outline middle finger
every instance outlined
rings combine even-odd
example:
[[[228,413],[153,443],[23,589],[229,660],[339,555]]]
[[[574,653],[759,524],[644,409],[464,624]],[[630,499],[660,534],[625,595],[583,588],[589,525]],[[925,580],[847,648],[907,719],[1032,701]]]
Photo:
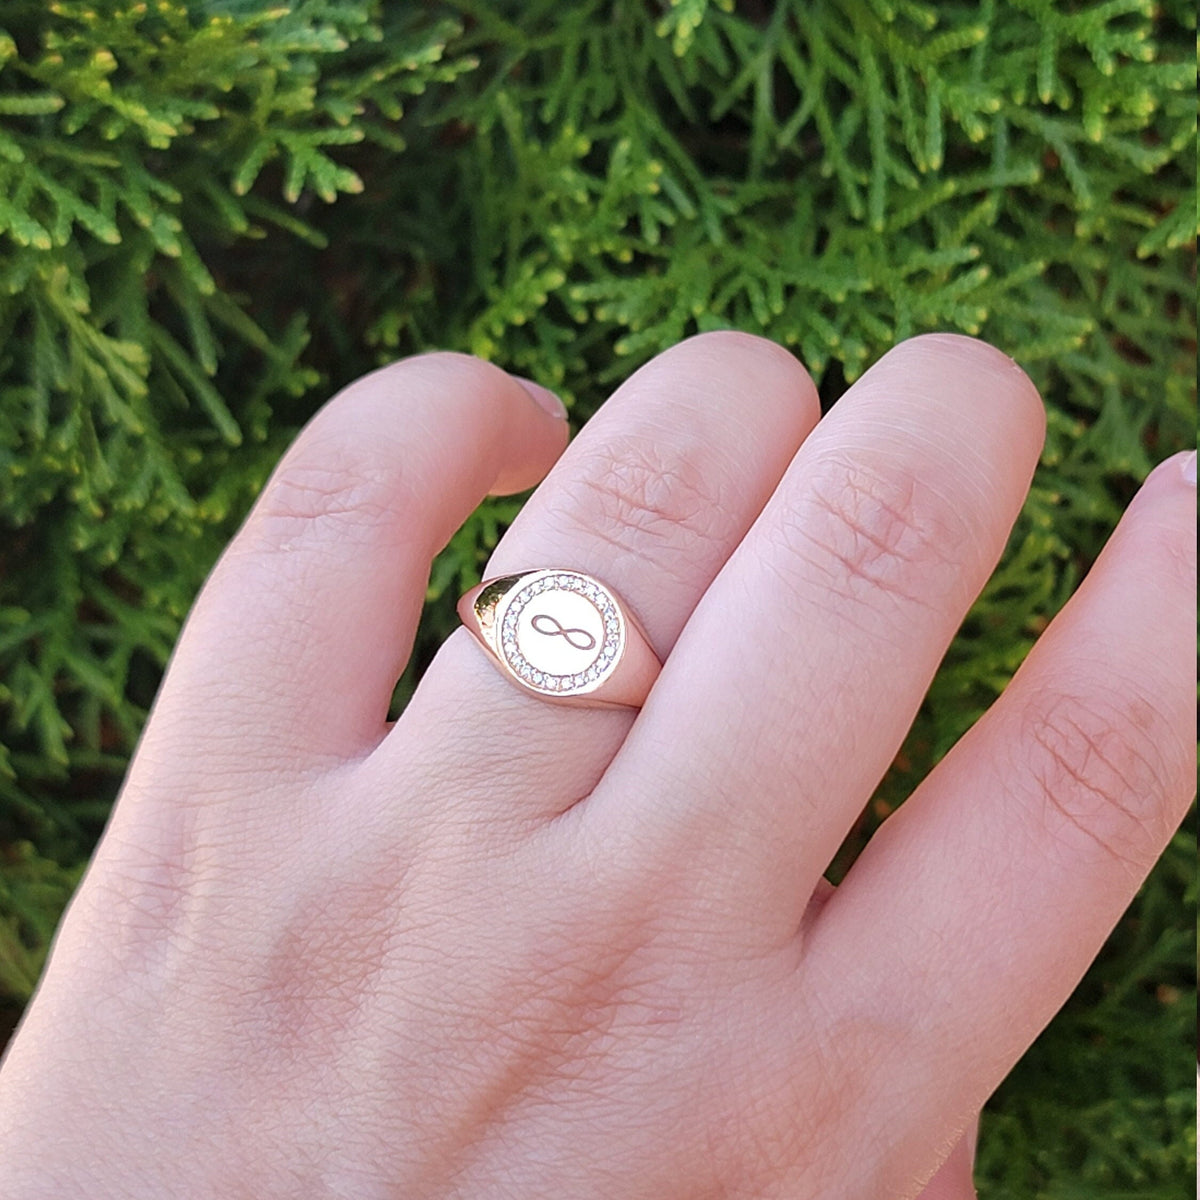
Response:
[[[782,946],[796,933],[815,885],[899,748],[948,643],[997,562],[1029,486],[1044,435],[1044,410],[1034,386],[1011,358],[968,337],[938,334],[914,338],[894,348],[852,386],[799,450],[771,501],[698,605],[635,727],[583,812],[601,846],[622,835],[640,848],[631,869],[677,870],[692,884],[682,888],[753,951]]]

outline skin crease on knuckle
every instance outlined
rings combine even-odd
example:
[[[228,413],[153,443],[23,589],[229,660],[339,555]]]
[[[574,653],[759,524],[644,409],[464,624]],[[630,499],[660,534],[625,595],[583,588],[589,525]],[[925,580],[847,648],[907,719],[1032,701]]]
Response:
[[[1041,807],[1036,826],[1046,833],[1046,844],[1069,847],[1071,854],[1098,854],[1116,861],[1138,882],[1177,823],[1161,801],[1179,789],[1171,759],[1178,759],[1178,735],[1171,721],[1152,703],[1139,696],[1139,685],[1106,681],[1106,685],[1076,692],[1065,690],[1036,694],[1023,706],[1013,746],[1020,746],[1022,766],[1037,785],[1032,800]]]
[[[311,548],[316,555],[330,538],[352,538],[385,554],[390,540],[403,545],[426,531],[425,520],[396,521],[396,513],[422,514],[428,508],[428,479],[438,471],[439,447],[426,447],[427,461],[413,461],[423,452],[419,438],[390,435],[385,413],[403,405],[405,394],[423,392],[440,396],[441,403],[467,408],[465,420],[478,413],[471,394],[511,391],[516,385],[501,369],[472,355],[437,350],[386,366],[356,381],[328,402],[287,453],[251,515],[241,536],[229,546],[234,557],[259,549],[284,553]]]
[[[306,445],[280,467],[250,518],[236,552],[265,549],[283,555],[310,547],[317,551],[330,539],[351,539],[369,545],[380,531],[388,531],[396,512],[413,510],[414,497],[405,498],[407,486],[395,463],[386,464],[365,457],[356,437],[312,436]]]
[[[781,574],[790,591],[809,597],[819,585],[822,611],[836,612],[840,606],[849,621],[857,621],[864,605],[877,612],[881,596],[892,600],[897,619],[911,620],[910,606],[929,607],[925,597],[940,592],[930,581],[945,581],[940,593],[951,603],[961,591],[960,565],[971,549],[971,529],[952,501],[913,468],[902,465],[869,466],[866,461],[829,454],[815,465],[799,501],[784,506],[772,528],[773,544],[764,561]]]
[[[652,427],[611,436],[603,446],[590,450],[562,485],[566,490],[560,508],[589,540],[599,539],[625,557],[649,560],[658,571],[680,571],[680,559],[712,558],[722,544],[727,510],[722,492],[730,470],[718,448],[697,439],[690,439],[680,430],[665,431]]]
[[[1158,628],[1137,664],[1114,662],[1114,649],[1106,639],[1077,633],[1070,664],[1055,677],[1053,686],[1034,693],[1021,706],[1010,743],[1017,757],[1014,765],[1031,773],[1038,785],[1035,795],[1042,808],[1039,826],[1047,829],[1051,842],[1116,861],[1139,883],[1184,815],[1187,800],[1195,794],[1194,679],[1191,656],[1171,657],[1167,650],[1176,629],[1181,639],[1191,637],[1195,619],[1195,545],[1192,529],[1166,519],[1152,487],[1139,495],[1113,538],[1110,550],[1125,555],[1129,570],[1138,570],[1142,591],[1158,613]]]

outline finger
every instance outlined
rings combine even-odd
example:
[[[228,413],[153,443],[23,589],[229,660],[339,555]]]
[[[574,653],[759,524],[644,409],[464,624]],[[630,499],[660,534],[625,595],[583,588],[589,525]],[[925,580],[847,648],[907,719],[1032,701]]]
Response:
[[[488,563],[488,576],[555,565],[583,570],[616,589],[640,621],[660,659],[668,653],[694,605],[760,511],[799,444],[820,415],[815,390],[805,371],[789,353],[767,340],[733,331],[695,336],[659,355],[622,385],[591,420],[521,512]],[[380,754],[383,771],[392,772],[395,760],[424,756],[439,764],[455,764],[473,780],[519,781],[520,788],[488,790],[487,799],[510,811],[515,794],[530,799],[520,812],[558,812],[589,789],[628,731],[633,711],[557,707],[508,684],[464,629],[443,646]]]
[[[957,335],[915,337],[890,351],[846,393],[803,445],[761,517],[698,605],[634,730],[588,805],[599,843],[609,842],[629,827],[650,861],[674,861],[692,882],[684,891],[755,949],[790,943],[818,879],[898,749],[948,643],[996,563],[1026,493],[1042,440],[1045,416],[1035,389],[1015,363],[988,345]]]
[[[358,380],[323,407],[289,449],[207,583],[186,625],[156,708],[156,738],[179,722],[203,732],[189,744],[208,754],[214,739],[246,739],[247,731],[293,765],[360,753],[376,744],[384,729],[390,696],[411,649],[432,557],[490,489],[509,491],[532,487],[560,453],[569,435],[566,421],[546,410],[546,403],[496,366],[466,355],[440,351],[403,360]]]
[[[1049,627],[1002,696],[878,833],[811,927],[803,977],[847,982],[832,1018],[855,1033],[862,1061],[872,1063],[870,1093],[882,1097],[902,1086],[906,1101],[902,1117],[889,1125],[898,1157],[913,1138],[947,1126],[952,1115],[982,1102],[1068,997],[1185,814],[1195,791],[1195,494],[1173,458],[1151,475],[1078,592]]]

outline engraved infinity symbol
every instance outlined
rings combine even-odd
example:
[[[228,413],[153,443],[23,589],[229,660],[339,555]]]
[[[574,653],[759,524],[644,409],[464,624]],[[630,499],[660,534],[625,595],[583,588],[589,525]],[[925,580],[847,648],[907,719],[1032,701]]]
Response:
[[[578,628],[564,628],[556,618],[548,614],[537,614],[532,618],[531,625],[534,630],[546,636],[563,636],[570,645],[579,650],[592,650],[596,645],[596,639],[584,629]],[[554,627],[551,629],[545,629],[538,622],[548,623]],[[577,642],[572,635],[578,635],[582,640]]]

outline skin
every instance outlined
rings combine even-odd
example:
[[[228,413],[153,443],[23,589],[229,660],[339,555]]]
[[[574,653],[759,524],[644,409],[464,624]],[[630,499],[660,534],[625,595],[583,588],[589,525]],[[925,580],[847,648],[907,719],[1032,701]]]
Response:
[[[723,1200],[967,1200],[978,1108],[1071,992],[1185,813],[1193,793],[1195,494],[1178,457],[1161,465],[1141,489],[1097,564],[998,701],[879,832],[836,893],[820,876],[898,748],[951,636],[999,558],[1041,451],[1044,409],[1030,381],[1006,355],[973,339],[933,334],[895,346],[820,421],[813,383],[789,353],[752,335],[714,332],[671,348],[630,377],[567,449],[567,423],[542,409],[546,393],[470,357],[440,352],[403,361],[358,381],[324,408],[293,445],[194,605],[102,844],[61,928],[45,978],[0,1071],[0,1171],[9,1200],[124,1197]],[[486,492],[523,490],[546,476],[488,563],[488,575],[548,565],[580,568],[610,583],[640,618],[665,667],[642,711],[557,708],[509,685],[463,629],[448,638],[398,723],[386,725],[388,698],[410,652],[431,559]]]

